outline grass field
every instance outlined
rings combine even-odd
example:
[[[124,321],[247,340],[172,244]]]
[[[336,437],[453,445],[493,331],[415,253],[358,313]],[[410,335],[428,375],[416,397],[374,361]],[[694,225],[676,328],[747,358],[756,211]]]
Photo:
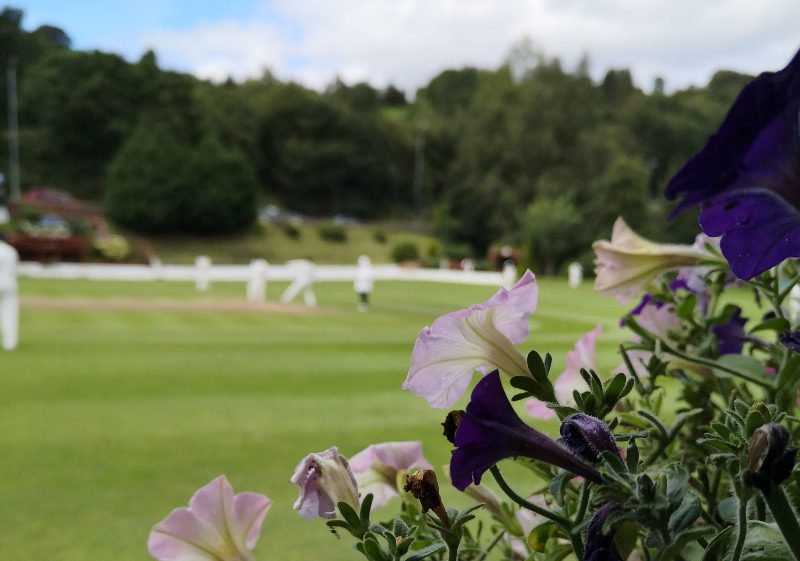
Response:
[[[22,309],[20,349],[0,355],[0,528],[0,550],[4,559],[23,561],[145,560],[148,529],[172,509],[185,504],[195,489],[221,473],[227,473],[236,490],[264,492],[274,501],[255,555],[262,560],[356,559],[347,540],[336,541],[321,522],[304,522],[291,508],[298,491],[288,480],[295,465],[304,454],[336,444],[348,456],[377,441],[422,439],[429,460],[436,466],[448,462],[449,445],[440,435],[441,411],[430,409],[422,399],[401,390],[416,333],[438,315],[490,297],[492,288],[410,283],[378,283],[371,312],[359,315],[349,283],[318,285],[319,312],[311,315],[110,310]],[[554,353],[556,373],[576,338],[599,322],[605,326],[598,360],[605,372],[619,362],[613,350],[621,334],[615,325],[621,309],[615,302],[595,296],[588,285],[574,292],[558,280],[541,282],[540,305],[532,321],[532,335],[525,347]],[[245,286],[216,284],[208,295],[197,297],[190,284],[22,281],[22,297],[54,298],[219,299],[243,298]],[[271,283],[268,297],[274,300],[284,286]]]

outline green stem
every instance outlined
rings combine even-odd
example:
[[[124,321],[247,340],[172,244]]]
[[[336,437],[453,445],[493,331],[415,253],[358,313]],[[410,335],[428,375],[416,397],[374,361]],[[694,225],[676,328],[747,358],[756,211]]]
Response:
[[[499,532],[481,555],[476,561],[485,561],[490,552],[499,542],[505,534],[505,530]]]
[[[591,482],[585,481],[582,485],[577,508],[574,520],[574,524],[577,525],[581,523],[585,515],[588,505],[590,493],[590,488]]]
[[[747,499],[739,498],[738,525],[738,534],[737,541],[730,561],[739,561],[745,542],[747,531]]]
[[[757,378],[747,373],[717,362],[699,357],[691,356],[671,348],[666,345],[662,345],[661,350],[666,353],[675,356],[684,360],[726,372],[732,375],[747,381],[758,385],[769,390],[774,386],[767,380]]]
[[[780,485],[775,485],[769,494],[765,493],[763,495],[777,525],[783,535],[785,540],[793,554],[795,559],[800,560],[800,527],[796,515]]]
[[[520,506],[547,518],[565,529],[569,532],[572,527],[572,522],[568,519],[558,514],[551,512],[528,501],[516,493],[508,484],[503,477],[497,465],[490,467],[490,472],[500,487],[507,495],[510,498]]]

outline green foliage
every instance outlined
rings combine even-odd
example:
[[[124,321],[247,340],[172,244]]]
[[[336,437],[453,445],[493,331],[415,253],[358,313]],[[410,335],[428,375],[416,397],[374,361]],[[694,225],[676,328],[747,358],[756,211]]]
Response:
[[[216,233],[232,232],[247,227],[255,219],[255,205],[256,183],[248,162],[240,153],[223,147],[208,135],[195,145],[179,137],[166,126],[154,123],[140,126],[122,148],[110,166],[105,204],[108,216],[121,225],[134,231],[149,233],[177,232]]]
[[[420,256],[418,246],[412,242],[403,242],[396,245],[392,248],[391,256],[393,261],[399,263],[414,261],[419,260]]]
[[[384,244],[388,242],[388,236],[385,230],[381,229],[377,229],[373,231],[373,238],[377,243]]]
[[[317,226],[317,233],[322,240],[337,243],[343,243],[347,241],[347,230],[342,224],[325,223]]]
[[[528,207],[522,220],[525,238],[530,251],[530,260],[537,265],[536,270],[542,270],[547,274],[554,275],[558,263],[572,254],[579,249],[580,238],[577,234],[582,225],[582,218],[572,202],[565,196],[552,199],[539,199]]]

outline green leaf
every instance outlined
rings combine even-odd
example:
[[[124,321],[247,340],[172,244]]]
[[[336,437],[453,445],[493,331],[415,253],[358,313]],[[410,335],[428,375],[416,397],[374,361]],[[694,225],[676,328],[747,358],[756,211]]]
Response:
[[[749,374],[757,378],[765,378],[765,373],[764,364],[754,357],[747,355],[732,355],[724,355],[715,361],[719,364],[729,368]],[[714,375],[721,378],[730,378],[734,375],[718,368],[713,368]]]
[[[700,515],[702,510],[700,499],[693,493],[687,493],[676,510],[672,514],[669,519],[668,526],[670,533],[677,533],[692,525]]]
[[[760,412],[755,410],[751,410],[747,415],[745,419],[745,433],[748,438],[753,435],[753,434],[759,427],[765,423],[764,419]]]
[[[372,493],[368,493],[364,498],[361,505],[359,513],[359,517],[361,521],[365,526],[369,526],[369,521],[371,509],[373,502],[374,496]]]
[[[635,441],[636,440],[632,438],[626,450],[626,456],[625,460],[629,471],[632,473],[638,473],[639,461],[640,456],[638,447]]]
[[[676,309],[675,312],[678,317],[688,320],[692,318],[694,311],[696,307],[697,297],[693,294],[689,294],[681,303]]]
[[[719,515],[722,520],[730,524],[735,525],[738,519],[739,499],[734,495],[726,498],[719,502],[717,509]]]
[[[787,546],[784,538],[780,531],[773,525],[758,521],[752,520],[748,522],[748,529],[744,547],[741,557],[741,561],[793,561],[794,558]]]
[[[776,317],[765,321],[754,326],[749,332],[753,333],[764,330],[771,330],[779,333],[790,329],[790,322],[783,318]]]
[[[351,505],[345,502],[339,502],[337,505],[339,512],[344,520],[353,528],[359,528],[361,525],[361,519]]]
[[[436,543],[419,550],[418,550],[406,557],[404,561],[420,561],[431,555],[440,551],[446,547],[445,544],[440,542],[441,543]]]
[[[627,382],[627,378],[623,373],[618,373],[611,378],[611,380],[607,383],[604,394],[604,403],[610,406],[612,406],[619,400]]]
[[[711,526],[700,526],[686,529],[676,535],[672,536],[672,541],[664,548],[658,561],[669,561],[682,553],[683,548],[700,537],[713,533],[716,530]]]
[[[717,534],[711,539],[703,553],[700,561],[721,561],[724,557],[732,536],[735,536],[735,526],[729,526]]]
[[[555,523],[548,521],[534,528],[527,537],[527,544],[535,551],[540,552],[544,552],[546,543],[550,538],[555,537],[557,530]]]
[[[564,496],[566,488],[573,476],[573,474],[569,472],[563,472],[553,477],[550,483],[550,491],[559,506],[564,506]]]
[[[671,509],[676,508],[680,505],[686,495],[689,483],[689,474],[685,468],[679,464],[672,464],[669,468],[667,479],[667,499]]]
[[[548,371],[542,358],[534,349],[527,356],[527,363],[529,371],[535,380],[543,383],[548,381],[547,377]]]
[[[621,475],[627,475],[627,469],[621,458],[618,455],[608,451],[603,451],[600,453],[600,457],[603,462],[608,468]]]

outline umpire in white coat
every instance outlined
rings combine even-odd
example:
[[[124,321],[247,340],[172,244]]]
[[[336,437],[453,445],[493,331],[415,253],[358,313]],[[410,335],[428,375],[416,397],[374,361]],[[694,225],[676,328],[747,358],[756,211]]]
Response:
[[[17,347],[18,337],[19,308],[17,278],[17,267],[19,260],[18,252],[10,245],[0,240],[0,329],[3,349],[12,350]]]

